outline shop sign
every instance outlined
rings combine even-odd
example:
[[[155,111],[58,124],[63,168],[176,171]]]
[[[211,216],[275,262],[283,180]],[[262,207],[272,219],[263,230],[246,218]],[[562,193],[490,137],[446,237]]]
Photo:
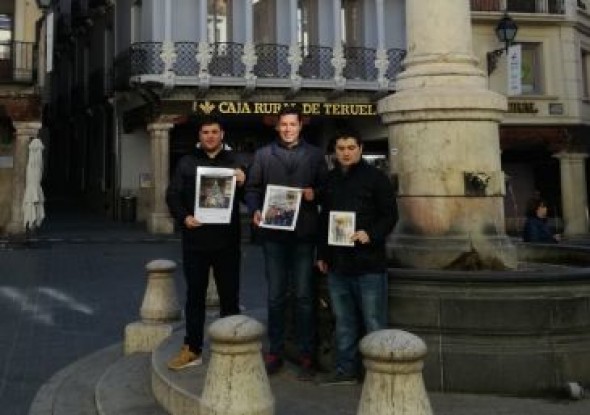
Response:
[[[300,102],[296,103],[270,102],[221,101],[195,101],[193,104],[193,112],[198,114],[211,115],[277,115],[283,107],[296,106],[302,111],[303,115],[312,116],[312,115],[325,116],[377,116],[376,104],[336,103]]]
[[[534,102],[509,102],[508,105],[508,112],[511,113],[525,113],[534,114],[538,113],[538,109],[535,104]]]

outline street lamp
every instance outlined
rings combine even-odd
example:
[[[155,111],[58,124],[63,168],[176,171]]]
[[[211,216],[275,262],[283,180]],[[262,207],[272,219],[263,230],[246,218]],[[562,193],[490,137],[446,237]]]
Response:
[[[502,53],[507,52],[509,47],[515,39],[518,29],[516,24],[513,19],[509,17],[506,12],[495,28],[496,37],[500,42],[504,43],[504,47],[487,53],[487,70],[489,76],[496,68],[497,62]]]

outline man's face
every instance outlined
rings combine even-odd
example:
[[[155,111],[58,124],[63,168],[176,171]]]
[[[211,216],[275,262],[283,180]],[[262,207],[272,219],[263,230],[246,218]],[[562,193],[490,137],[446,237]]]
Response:
[[[282,141],[286,146],[290,146],[295,144],[298,142],[301,129],[302,129],[302,123],[299,119],[298,115],[294,114],[285,114],[280,117],[278,121],[277,130]]]
[[[199,133],[199,140],[202,149],[206,152],[214,152],[220,149],[222,145],[223,135],[223,131],[218,123],[214,123],[201,126]]]
[[[362,153],[362,146],[358,145],[356,140],[352,138],[348,138],[344,137],[336,140],[335,149],[335,154],[337,159],[339,163],[342,168],[346,169],[360,161]]]

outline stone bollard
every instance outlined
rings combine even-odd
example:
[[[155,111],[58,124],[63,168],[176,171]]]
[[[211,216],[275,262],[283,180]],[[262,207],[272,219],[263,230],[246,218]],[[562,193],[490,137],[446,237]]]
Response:
[[[128,324],[125,329],[124,350],[125,355],[136,352],[152,352],[160,342],[171,335],[173,328],[172,323],[180,319],[180,310],[173,275],[176,268],[176,263],[172,261],[163,259],[158,259],[150,262],[146,265],[147,277],[147,285],[140,311],[141,321]]]
[[[219,298],[215,281],[212,267],[209,269],[208,284],[206,299],[206,306],[211,308],[219,306]]]
[[[357,415],[432,415],[430,403],[427,396],[422,377],[423,359],[427,351],[425,343],[418,337],[408,332],[392,329],[375,331],[363,338],[360,344],[360,349],[364,359],[364,364],[367,370]]]
[[[261,338],[264,332],[264,326],[248,316],[236,315],[219,319],[209,327],[209,334],[211,342],[211,357],[201,399],[200,415],[274,415],[274,402],[261,354]]]

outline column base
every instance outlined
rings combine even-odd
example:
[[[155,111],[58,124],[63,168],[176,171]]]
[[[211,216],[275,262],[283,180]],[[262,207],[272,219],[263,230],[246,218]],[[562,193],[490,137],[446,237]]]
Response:
[[[173,221],[168,214],[158,213],[151,213],[147,222],[148,228],[148,232],[154,234],[170,234],[174,233],[174,226]]]
[[[393,234],[389,239],[387,245],[387,254],[393,266],[405,268],[428,269],[482,270],[498,270],[515,269],[518,265],[516,248],[507,236],[492,236],[475,239],[464,236],[433,237],[413,235]]]

